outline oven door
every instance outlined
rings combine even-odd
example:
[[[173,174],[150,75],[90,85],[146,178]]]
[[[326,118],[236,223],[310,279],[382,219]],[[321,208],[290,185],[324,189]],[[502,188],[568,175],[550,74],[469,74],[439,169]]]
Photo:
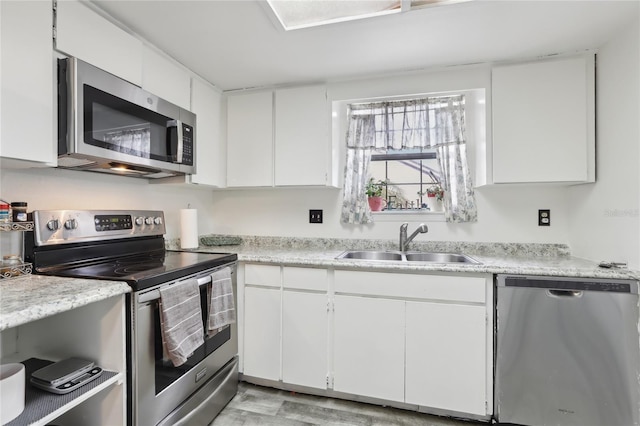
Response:
[[[130,345],[132,349],[131,358],[131,386],[130,417],[132,425],[156,425],[176,410],[180,410],[180,417],[192,415],[192,413],[185,413],[184,404],[202,388],[210,395],[212,383],[220,382],[214,376],[237,357],[238,349],[236,323],[225,327],[212,336],[207,336],[206,330],[207,304],[207,287],[210,281],[209,275],[218,268],[180,279],[197,278],[200,284],[200,294],[203,326],[205,330],[205,342],[188,359],[183,365],[176,368],[163,352],[160,325],[159,294],[159,286],[136,293],[132,296],[132,332]],[[232,264],[233,289],[237,307],[236,265]],[[219,401],[209,401],[208,404],[220,406]],[[237,387],[237,372],[234,380]]]

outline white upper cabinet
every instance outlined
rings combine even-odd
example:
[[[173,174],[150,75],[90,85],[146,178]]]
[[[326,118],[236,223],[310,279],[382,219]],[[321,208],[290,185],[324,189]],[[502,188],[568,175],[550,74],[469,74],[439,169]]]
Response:
[[[594,54],[501,66],[492,69],[492,83],[493,183],[578,183],[595,181],[595,77]]]
[[[54,124],[56,98],[54,93],[55,67],[51,42],[52,32],[51,25],[53,12],[50,1],[0,1],[0,49],[1,63],[0,78],[1,85],[0,102],[0,156],[4,159],[26,160],[31,164],[56,165],[55,129]]]
[[[267,91],[233,94],[228,95],[227,112],[227,144],[228,148],[227,167],[227,186],[233,187],[325,186],[329,184],[331,165],[330,113],[325,86],[306,86]]]
[[[329,116],[326,86],[309,86],[307,87],[280,89],[275,92],[275,186],[285,186],[326,185],[328,177],[328,166],[330,157],[329,130]]]
[[[143,49],[142,76],[142,88],[147,91],[156,95],[187,110],[191,110],[191,81],[190,74],[178,65],[152,48],[145,45]]]
[[[225,159],[222,141],[221,118],[222,110],[221,106],[222,100],[222,95],[215,87],[197,78],[192,78],[191,111],[196,114],[196,174],[191,175],[191,183],[219,187],[223,187],[225,183]]]
[[[227,187],[250,187],[273,186],[273,95],[271,91],[230,95],[227,100]]]
[[[57,50],[80,59],[137,85],[142,86],[143,42],[101,16],[79,1],[66,0],[57,2],[57,33],[55,45]]]

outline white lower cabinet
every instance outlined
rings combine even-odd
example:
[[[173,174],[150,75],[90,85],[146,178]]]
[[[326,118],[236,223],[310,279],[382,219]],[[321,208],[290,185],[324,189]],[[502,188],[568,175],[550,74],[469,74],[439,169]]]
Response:
[[[379,272],[245,264],[243,375],[249,380],[269,381],[273,386],[296,390],[291,385],[320,390],[341,397],[363,398],[408,408],[487,419],[491,416],[493,404],[493,284],[491,274],[446,274]]]
[[[245,287],[244,302],[244,309],[245,313],[244,324],[244,374],[250,376],[273,380],[280,380],[280,319],[281,297],[279,288]]]
[[[482,415],[486,414],[487,390],[487,381],[486,374],[487,362],[486,339],[487,335],[485,307],[423,302],[406,301],[406,353],[405,357],[406,369],[405,397],[407,403],[453,411]]]
[[[402,402],[404,398],[404,318],[405,305],[404,301],[373,298],[345,296],[336,295],[335,299],[334,328],[334,390],[351,394]]]
[[[286,383],[322,389],[326,388],[327,372],[327,335],[328,331],[327,322],[327,295],[288,290],[284,290],[283,294],[282,315],[282,381]]]

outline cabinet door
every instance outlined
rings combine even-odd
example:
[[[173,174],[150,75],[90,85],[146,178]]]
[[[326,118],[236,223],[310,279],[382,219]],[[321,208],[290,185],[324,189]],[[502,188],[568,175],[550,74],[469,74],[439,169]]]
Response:
[[[227,98],[227,187],[250,187],[273,186],[273,96],[272,91],[265,92],[231,95]]]
[[[244,375],[271,380],[280,380],[280,339],[281,309],[280,290],[275,288],[245,287],[245,294],[244,309],[245,313],[244,324]]]
[[[328,166],[330,158],[329,117],[326,86],[310,86],[296,88],[280,89],[275,92],[275,186],[310,185],[327,185]]]
[[[51,45],[51,32],[52,12],[51,3],[46,1],[1,1],[0,6],[0,62],[1,66],[0,77],[1,84],[0,103],[0,157],[54,164],[56,160],[54,125],[54,106],[56,101],[54,95],[54,62]]]
[[[595,88],[593,55],[497,67],[492,70],[493,156],[493,183],[548,182],[575,182],[594,181],[594,151],[595,129],[594,94]]]
[[[406,302],[406,403],[472,414],[487,415],[487,381],[486,315],[484,306],[476,306],[421,302]]]
[[[142,87],[142,70],[143,42],[115,25],[92,10],[86,5],[74,0],[57,1],[57,35],[55,45],[57,50],[80,59],[137,85]]]
[[[327,309],[327,294],[309,293],[285,290],[283,294],[282,349],[282,379],[284,383],[288,383],[322,389],[326,389],[326,378],[328,370],[327,361],[327,340],[328,332]]]
[[[189,74],[182,68],[164,56],[160,54],[148,46],[144,46],[143,51],[142,74],[142,88],[147,91],[156,95],[187,110],[191,110],[191,79]]]
[[[226,169],[224,151],[222,146],[221,129],[221,93],[212,86],[194,77],[192,81],[192,88],[191,111],[196,114],[196,174],[191,176],[191,183],[221,187],[225,186],[225,175]]]
[[[395,401],[404,401],[404,327],[405,301],[336,295],[335,300],[334,327],[334,390],[347,393]]]

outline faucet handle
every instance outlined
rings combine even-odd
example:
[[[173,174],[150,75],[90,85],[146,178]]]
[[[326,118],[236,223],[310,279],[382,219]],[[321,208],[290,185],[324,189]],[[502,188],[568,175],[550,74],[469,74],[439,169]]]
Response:
[[[404,230],[406,231],[408,227],[408,222],[404,222],[406,223],[402,223],[400,227],[402,229],[400,230]]]

